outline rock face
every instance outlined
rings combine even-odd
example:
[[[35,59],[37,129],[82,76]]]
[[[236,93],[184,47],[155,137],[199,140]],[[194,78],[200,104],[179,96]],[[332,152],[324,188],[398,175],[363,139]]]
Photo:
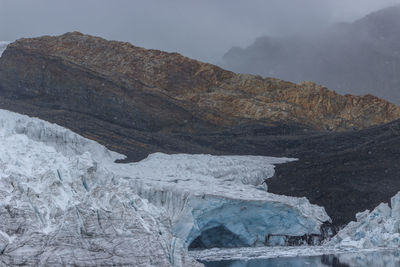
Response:
[[[40,118],[66,127],[90,139],[96,140],[110,149],[128,156],[128,161],[140,160],[155,152],[260,155],[299,158],[299,161],[288,163],[277,168],[277,173],[269,182],[271,192],[295,196],[306,196],[312,203],[324,206],[335,224],[341,225],[354,219],[355,213],[376,207],[379,203],[388,201],[400,188],[397,175],[400,171],[397,148],[400,144],[397,122],[364,130],[354,130],[399,119],[399,107],[372,96],[342,96],[310,82],[295,84],[276,79],[231,73],[215,66],[188,59],[180,55],[135,47],[127,43],[115,42],[76,33],[69,33],[61,36],[22,39],[8,46],[0,59],[0,107]]]
[[[352,23],[343,23],[335,25],[323,33],[311,35],[306,33],[301,36],[297,36],[282,38],[272,36],[258,38],[251,46],[244,48],[233,48],[224,55],[222,67],[238,72],[256,74],[264,76],[271,76],[290,81],[297,82],[309,80],[326,85],[329,89],[344,93],[349,93],[357,95],[373,94],[391,101],[400,105],[400,39],[399,35],[400,19],[400,4],[370,14],[359,20]]]
[[[364,97],[342,96],[310,82],[295,84],[271,78],[266,79],[256,76],[235,74],[212,65],[192,60],[177,54],[139,48],[127,43],[111,41],[74,32],[55,37],[48,36],[30,39],[21,39],[9,45],[0,62],[0,78],[1,94],[21,98],[49,99],[52,106],[90,115],[128,127],[132,127],[141,131],[161,131],[166,132],[174,130],[193,131],[203,128],[240,125],[246,122],[272,123],[277,122],[297,123],[317,130],[335,130],[361,129],[373,125],[385,123],[400,118],[400,107],[369,95]]]
[[[354,215],[367,209],[372,210],[382,202],[387,203],[400,189],[400,180],[398,176],[400,169],[398,165],[400,154],[400,120],[388,124],[359,131],[340,133],[334,133],[306,138],[299,140],[296,144],[298,150],[295,154],[300,160],[277,167],[276,175],[267,181],[270,192],[294,196],[305,196],[313,203],[317,203],[325,208],[327,212],[333,218],[335,225],[342,225],[356,219]]]

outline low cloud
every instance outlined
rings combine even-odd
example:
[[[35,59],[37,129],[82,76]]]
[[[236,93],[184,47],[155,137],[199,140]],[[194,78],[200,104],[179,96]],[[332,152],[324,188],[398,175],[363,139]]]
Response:
[[[29,37],[49,34],[53,35],[75,30],[108,38],[127,41],[139,46],[177,52],[205,61],[216,62],[231,46],[246,46],[253,42],[255,38],[264,35],[287,35],[318,31],[327,27],[336,21],[350,21],[359,18],[372,11],[391,5],[400,3],[400,0],[303,0],[299,1],[287,0],[255,0],[251,1],[225,0],[216,1],[212,0],[195,1],[189,0],[145,0],[141,1],[123,0],[114,1],[108,0],[0,0],[0,39],[7,40],[14,40],[21,37]]]

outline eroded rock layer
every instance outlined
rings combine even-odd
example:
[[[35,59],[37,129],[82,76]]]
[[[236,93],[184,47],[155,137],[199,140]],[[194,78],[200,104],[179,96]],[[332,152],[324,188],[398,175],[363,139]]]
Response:
[[[281,122],[296,123],[318,130],[335,130],[359,129],[388,122],[400,118],[400,107],[370,95],[360,97],[347,95],[343,96],[310,82],[296,84],[276,79],[235,73],[224,70],[216,66],[187,58],[175,53],[169,53],[136,47],[128,43],[109,41],[99,38],[74,32],[55,37],[46,36],[38,38],[21,39],[9,45],[0,61],[0,81],[2,94],[18,97],[32,97],[50,100],[52,106],[92,115],[122,125],[145,131],[166,131],[174,129],[184,129],[188,131],[194,131],[202,127],[239,125],[245,122],[260,122],[264,123]]]

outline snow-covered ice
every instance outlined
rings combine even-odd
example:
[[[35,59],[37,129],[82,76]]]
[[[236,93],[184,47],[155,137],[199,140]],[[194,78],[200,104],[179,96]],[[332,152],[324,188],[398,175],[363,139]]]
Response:
[[[122,164],[114,163],[125,156],[109,150],[95,142],[84,138],[60,126],[0,109],[0,239],[1,263],[8,265],[26,264],[31,265],[72,263],[79,265],[96,265],[103,264],[149,266],[194,266],[199,264],[186,254],[189,244],[200,242],[206,247],[216,245],[230,247],[262,245],[267,234],[294,236],[309,234],[319,234],[321,224],[330,219],[323,208],[309,203],[307,199],[275,195],[267,192],[263,180],[274,175],[274,165],[290,161],[295,159],[254,156],[222,156],[177,154],[171,155],[156,153],[139,162]],[[373,251],[379,248],[398,248],[400,244],[400,192],[391,199],[391,208],[386,204],[381,204],[371,212],[367,211],[357,214],[357,221],[349,224],[323,246],[295,248],[269,247],[243,248],[230,250],[218,249],[189,252],[196,258],[222,259],[239,255],[243,258],[256,257],[257,251],[265,257],[332,254],[354,251]]]
[[[224,249],[218,248],[198,251],[198,250],[188,252],[194,258],[205,261],[238,260],[263,259],[281,257],[303,257],[312,256],[331,255],[342,264],[346,264],[349,266],[399,266],[400,262],[400,191],[391,200],[391,207],[386,203],[381,203],[371,212],[367,210],[356,215],[357,221],[351,222],[345,227],[335,236],[320,246],[283,247],[281,246],[272,247],[238,248]]]
[[[329,218],[323,208],[310,204],[307,199],[274,195],[265,191],[263,180],[273,175],[274,164],[286,162],[293,159],[249,156],[167,155],[159,153],[153,154],[146,159],[137,163],[119,164],[113,162],[125,156],[108,150],[103,146],[56,125],[43,121],[0,109],[0,218],[0,240],[1,260],[6,264],[62,264],[66,262],[82,265],[111,264],[133,264],[137,266],[196,265],[185,253],[187,246],[200,235],[203,242],[216,242],[209,234],[231,233],[236,239],[227,245],[256,245],[263,242],[266,234],[298,235],[318,233],[320,225]]]
[[[356,215],[357,221],[351,222],[344,228],[332,239],[325,245],[334,245],[340,247],[372,248],[375,247],[398,248],[400,247],[400,192],[391,198],[391,207],[386,203],[382,203],[379,205],[371,212],[367,210]]]
[[[147,159],[137,163],[125,164],[123,169],[117,165],[113,165],[113,172],[123,175],[129,174],[137,194],[159,207],[164,207],[172,219],[174,235],[186,241],[187,246],[201,235],[201,242],[207,247],[213,246],[216,241],[221,246],[231,247],[261,245],[268,234],[296,236],[307,234],[320,234],[320,227],[323,222],[330,220],[323,208],[310,204],[306,198],[298,198],[282,196],[269,193],[262,187],[264,179],[272,176],[274,172],[274,164],[286,162],[292,159],[255,156],[230,156],[186,155],[182,154],[172,155],[158,153],[150,155]],[[228,241],[224,243],[221,233],[225,235]]]
[[[0,41],[0,56],[1,56],[3,52],[6,48],[7,46],[10,42],[4,41]]]
[[[57,265],[97,266],[101,265],[158,266],[197,266],[197,262],[185,256],[186,249],[181,241],[172,236],[170,223],[167,214],[133,193],[131,186],[124,178],[115,174],[107,168],[107,164],[122,156],[109,151],[95,142],[83,138],[61,127],[6,111],[0,109],[0,248],[1,254],[0,265],[26,265],[30,266]]]

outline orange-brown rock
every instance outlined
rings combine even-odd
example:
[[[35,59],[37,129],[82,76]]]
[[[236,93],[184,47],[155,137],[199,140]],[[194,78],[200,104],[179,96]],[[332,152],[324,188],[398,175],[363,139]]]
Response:
[[[360,97],[348,95],[343,96],[311,82],[296,84],[276,79],[235,73],[224,70],[216,66],[187,58],[176,53],[169,53],[136,47],[128,43],[113,41],[74,32],[55,37],[47,36],[37,38],[21,39],[8,46],[1,60],[0,83],[7,84],[18,82],[23,93],[30,97],[42,95],[47,95],[62,100],[64,93],[89,98],[80,105],[97,105],[101,109],[94,112],[112,121],[115,116],[123,124],[133,123],[144,129],[164,129],[178,127],[192,127],[189,123],[194,123],[230,126],[253,121],[265,123],[284,122],[305,125],[317,130],[326,130],[339,131],[351,129],[360,129],[389,122],[400,118],[400,107],[370,95]],[[70,76],[66,79],[79,79],[80,87],[70,83],[66,89],[62,73],[72,71],[81,72]],[[106,97],[114,106],[96,102],[99,97]],[[135,114],[128,114],[131,110],[144,116],[139,121]],[[125,114],[121,117],[121,110],[114,105],[124,106]],[[80,92],[83,85],[87,85],[88,92]],[[80,111],[86,109],[72,106],[73,110]],[[156,121],[160,118],[166,122],[161,125]],[[104,108],[113,116],[103,114]],[[11,74],[7,69],[14,67]],[[82,78],[82,72],[87,73]],[[18,67],[17,75],[14,71]],[[11,86],[2,86],[7,89]]]

